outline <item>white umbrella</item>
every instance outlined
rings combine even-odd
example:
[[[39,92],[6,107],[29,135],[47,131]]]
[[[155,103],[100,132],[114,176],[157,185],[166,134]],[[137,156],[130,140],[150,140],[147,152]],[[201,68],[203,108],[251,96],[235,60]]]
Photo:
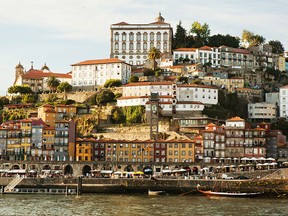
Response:
[[[274,161],[275,161],[275,159],[270,157],[265,160]]]
[[[242,157],[244,158],[241,158],[241,160],[248,160],[250,159],[246,157]]]
[[[256,159],[258,160],[266,160],[266,158],[262,157],[258,158]]]

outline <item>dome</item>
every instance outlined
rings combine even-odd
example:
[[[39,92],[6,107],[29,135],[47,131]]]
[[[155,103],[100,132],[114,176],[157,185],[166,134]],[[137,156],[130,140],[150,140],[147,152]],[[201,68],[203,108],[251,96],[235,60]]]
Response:
[[[46,70],[50,71],[49,67],[46,65],[46,62],[43,67],[41,69],[42,71]]]
[[[20,61],[19,64],[14,68],[19,68],[23,69],[25,68],[21,65]]]
[[[166,20],[161,16],[161,12],[159,12],[159,16],[154,20],[157,22],[164,22]]]

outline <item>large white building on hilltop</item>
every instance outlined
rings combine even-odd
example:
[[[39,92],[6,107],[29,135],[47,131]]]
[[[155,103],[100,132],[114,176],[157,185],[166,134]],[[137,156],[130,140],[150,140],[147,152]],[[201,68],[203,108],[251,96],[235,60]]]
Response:
[[[191,84],[177,84],[170,82],[139,82],[135,83],[131,83],[123,86],[123,92],[122,97],[117,99],[117,106],[125,107],[126,106],[132,106],[145,105],[147,110],[149,110],[149,99],[152,93],[158,93],[159,97],[159,104],[162,110],[166,115],[173,114],[182,114],[193,111],[202,112],[206,104],[207,105],[213,105],[218,103],[218,91],[217,87],[211,86]]]
[[[97,90],[99,86],[103,86],[107,80],[112,79],[117,79],[121,80],[122,84],[126,84],[131,76],[131,65],[127,64],[127,63],[116,58],[112,58],[108,59],[88,60],[81,62],[72,65],[72,84],[73,90]]]
[[[159,15],[154,22],[146,24],[129,24],[125,22],[116,23],[111,25],[111,47],[110,58],[118,58],[132,65],[143,65],[148,58],[148,53],[151,48],[154,47],[158,48],[163,54],[167,54],[167,56],[170,56],[172,52],[172,43],[173,31],[171,25],[168,23],[164,22],[165,20],[159,12]]]

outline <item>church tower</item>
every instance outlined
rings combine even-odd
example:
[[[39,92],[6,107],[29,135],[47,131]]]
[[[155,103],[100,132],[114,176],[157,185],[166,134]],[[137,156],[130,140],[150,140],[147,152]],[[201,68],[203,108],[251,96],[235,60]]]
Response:
[[[15,80],[13,85],[19,85],[17,81],[21,80],[21,78],[24,73],[24,67],[21,65],[20,61],[18,65],[16,65],[15,70]]]

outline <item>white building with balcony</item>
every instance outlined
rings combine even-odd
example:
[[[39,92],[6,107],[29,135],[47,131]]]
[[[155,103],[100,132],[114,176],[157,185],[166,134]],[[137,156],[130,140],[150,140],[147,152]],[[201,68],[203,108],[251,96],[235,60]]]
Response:
[[[111,58],[109,59],[87,60],[72,65],[72,84],[73,90],[97,90],[99,86],[103,86],[107,80],[112,79],[117,79],[121,80],[122,84],[126,84],[131,76],[131,65],[127,64],[127,63],[116,58]]]
[[[125,61],[131,65],[143,65],[148,58],[148,53],[151,48],[155,47],[161,51],[167,57],[171,57],[172,49],[172,41],[173,35],[172,28],[170,24],[165,22],[165,19],[161,16],[160,12],[159,15],[154,22],[146,24],[130,24],[123,22],[112,24],[110,28],[111,32],[111,39],[110,58],[118,58]]]

